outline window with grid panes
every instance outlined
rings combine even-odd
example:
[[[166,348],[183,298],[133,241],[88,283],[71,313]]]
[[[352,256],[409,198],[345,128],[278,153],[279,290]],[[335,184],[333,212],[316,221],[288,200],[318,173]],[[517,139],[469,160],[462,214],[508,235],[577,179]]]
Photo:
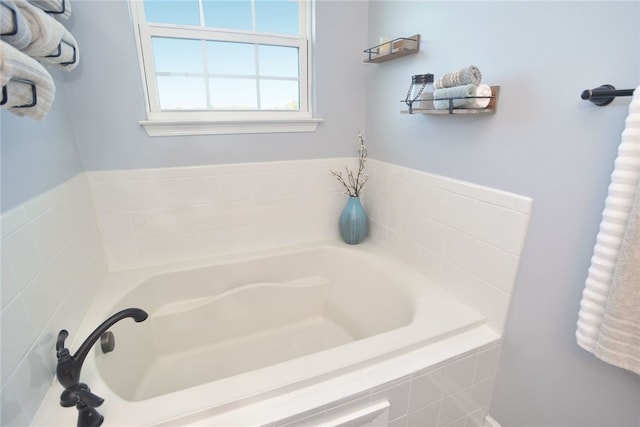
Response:
[[[320,120],[312,117],[310,98],[310,53],[309,38],[310,4],[305,0],[130,0],[144,84],[148,120],[142,122],[150,135],[179,135],[198,134],[313,131]]]

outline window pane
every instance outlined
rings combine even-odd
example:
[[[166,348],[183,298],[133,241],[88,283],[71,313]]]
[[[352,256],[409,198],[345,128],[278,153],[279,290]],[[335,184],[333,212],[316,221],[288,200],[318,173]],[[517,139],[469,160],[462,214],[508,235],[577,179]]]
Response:
[[[251,0],[245,0],[223,1],[219,0],[203,0],[204,23],[206,27],[212,27],[245,30],[252,30],[252,17]]]
[[[296,77],[297,78],[299,74],[298,63],[298,49],[289,47],[259,45],[259,56],[260,76]]]
[[[145,17],[147,22],[164,23],[168,24],[189,25],[199,26],[200,24],[198,0],[144,0]]]
[[[152,37],[154,58],[156,73],[203,73],[202,43],[200,40],[180,39],[162,38]]]
[[[299,35],[298,6],[298,0],[255,0],[256,16],[256,31],[261,32],[279,33],[284,34],[295,35]]]
[[[193,109],[198,110],[207,108],[206,103],[206,96],[205,82],[204,78],[190,77],[158,76],[157,80],[160,103],[161,110],[167,110],[184,109],[188,110]]]
[[[280,110],[299,110],[299,86],[297,81],[267,80],[261,80],[260,83],[261,109]]]
[[[212,109],[227,110],[257,110],[257,104],[256,79],[209,78],[210,94],[210,101]]]
[[[243,43],[223,42],[215,42],[209,41],[207,44],[207,52],[208,70],[210,74],[256,75],[255,56],[255,45]]]

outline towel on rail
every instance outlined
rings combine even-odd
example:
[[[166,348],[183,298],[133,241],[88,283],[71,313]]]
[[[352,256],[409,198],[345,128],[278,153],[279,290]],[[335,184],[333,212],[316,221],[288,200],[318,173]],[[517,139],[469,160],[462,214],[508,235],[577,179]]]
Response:
[[[448,110],[451,102],[453,108],[467,108],[473,106],[475,98],[465,98],[475,96],[476,92],[477,86],[473,84],[467,84],[469,85],[451,87],[442,89],[435,89],[433,93],[434,102],[434,108],[440,110]]]
[[[40,8],[48,14],[53,17],[59,21],[67,20],[70,16],[71,12],[71,7],[70,0],[29,0],[31,3]]]
[[[12,0],[21,10],[25,18],[29,25],[32,35],[31,43],[25,48],[21,50],[28,55],[33,57],[42,62],[53,64],[66,71],[70,71],[76,67],[79,61],[79,51],[77,43],[75,39],[65,27],[40,9],[32,5],[25,0]]]
[[[42,120],[51,107],[55,94],[55,85],[53,79],[40,63],[1,40],[0,43],[0,82],[3,88],[3,95],[6,93],[6,100],[3,96],[4,103],[2,107],[20,116],[27,116],[38,120]],[[35,95],[36,101],[35,105],[28,107],[20,107],[32,103]],[[36,87],[34,95],[30,82]]]
[[[444,74],[434,82],[434,88],[439,89],[470,84],[478,85],[481,81],[482,75],[479,69],[473,65],[451,72]]]
[[[580,346],[608,363],[640,374],[640,278],[640,87],[635,90],[623,131],[603,213],[579,309],[576,334],[577,342]]]
[[[2,40],[10,44],[18,49],[23,49],[31,42],[32,36],[29,26],[25,20],[21,10],[14,4],[10,2],[4,1],[0,4],[0,27],[2,36]]]

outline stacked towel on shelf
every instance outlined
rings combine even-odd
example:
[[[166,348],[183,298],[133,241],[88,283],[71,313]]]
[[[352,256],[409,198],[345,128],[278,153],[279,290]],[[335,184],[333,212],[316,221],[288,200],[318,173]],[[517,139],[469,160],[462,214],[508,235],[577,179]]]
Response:
[[[479,69],[473,65],[451,72],[445,74],[439,78],[434,83],[434,89],[440,89],[457,86],[461,86],[471,84],[479,85],[481,81],[482,75]]]
[[[30,44],[22,50],[26,54],[35,58],[39,61],[55,65],[69,72],[76,67],[79,61],[79,50],[76,40],[64,26],[49,16],[42,10],[32,5],[25,0],[12,0],[21,11],[32,33],[32,39]]]
[[[32,35],[30,28],[24,18],[20,9],[13,3],[3,1],[0,5],[0,33],[2,36],[2,40],[10,44],[18,49],[24,49],[31,43]]]
[[[50,108],[55,95],[55,85],[50,75],[40,63],[1,40],[0,42],[0,83],[6,90],[6,99],[4,96],[2,107],[20,116],[27,116],[38,120],[42,120]],[[34,106],[22,107],[33,103],[34,96],[36,101]],[[35,95],[32,88],[31,81],[35,88]]]
[[[438,78],[434,84],[435,89],[433,94],[434,102],[434,108],[440,110],[456,109],[460,108],[475,109],[483,109],[487,107],[491,100],[492,92],[491,87],[485,84],[481,84],[481,72],[476,66],[471,65],[453,72],[447,73]]]
[[[70,0],[29,0],[31,3],[40,8],[48,14],[53,17],[59,21],[67,20],[70,16],[71,12],[71,7]]]
[[[456,86],[440,89],[435,89],[433,94],[434,100],[434,109],[444,110],[449,109],[450,105],[454,108],[459,108],[470,107],[473,102],[473,98],[467,98],[475,95],[477,86],[473,84],[468,84],[463,86]]]
[[[487,107],[490,103],[492,94],[492,90],[490,86],[486,84],[480,84],[476,86],[475,96],[479,98],[473,98],[471,108],[478,108],[482,109]]]

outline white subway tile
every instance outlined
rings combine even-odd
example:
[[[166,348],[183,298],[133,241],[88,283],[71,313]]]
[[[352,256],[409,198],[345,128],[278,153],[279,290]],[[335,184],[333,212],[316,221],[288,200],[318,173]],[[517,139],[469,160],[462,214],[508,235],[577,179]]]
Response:
[[[440,368],[440,369],[417,376],[412,379],[411,392],[408,411],[414,411],[426,405],[430,405],[438,401],[442,398],[443,394],[445,368]]]
[[[1,418],[1,425],[8,427],[23,427],[29,425],[31,418],[28,418],[23,409],[18,397],[18,394],[13,387],[14,380],[12,378],[7,385],[4,385],[1,394],[1,408],[0,412]]]
[[[37,335],[21,297],[18,297],[3,309],[1,315],[2,333],[1,337],[2,351],[2,356],[1,360],[2,368],[2,377],[3,385],[15,370],[20,362],[26,355],[28,350],[33,343]]]
[[[473,383],[477,360],[477,355],[471,355],[450,363],[446,366],[443,390],[443,394],[446,395],[457,393],[470,387]]]
[[[57,290],[51,287],[51,283],[47,274],[46,268],[42,273],[37,276],[21,294],[21,298],[28,313],[33,327],[35,331],[42,331],[55,311],[56,307],[52,298],[51,292],[56,292]]]
[[[41,257],[30,227],[26,226],[17,230],[2,241],[2,256],[7,257],[8,261],[12,267],[17,284],[20,288],[24,288],[44,266],[44,261]]]
[[[479,382],[496,376],[500,359],[501,349],[499,345],[480,352],[478,355],[478,362],[474,379],[475,382]]]
[[[472,233],[475,227],[475,220],[479,203],[478,200],[463,196],[458,195],[454,193],[447,193],[445,201],[445,206],[446,212],[443,219],[444,224],[450,227],[466,233]]]
[[[140,261],[140,250],[138,241],[134,240],[128,241],[106,242],[103,243],[107,264],[110,270],[116,271],[133,268],[141,266]]]
[[[190,189],[193,203],[197,205],[204,204],[214,204],[222,202],[220,184],[220,177],[213,175],[206,175],[204,176],[198,176],[192,180]]]
[[[470,406],[469,411],[474,412],[478,410],[488,410],[492,399],[494,387],[494,380],[495,379],[491,378],[475,384],[471,387],[470,400],[469,402]]]
[[[38,341],[26,357],[19,365],[12,379],[12,383],[24,410],[29,419],[33,418],[45,395],[51,385],[53,376],[47,367],[48,361],[44,358],[48,357],[51,358],[54,353],[45,352],[41,345],[49,349],[47,343],[42,343]]]
[[[469,404],[469,391],[468,389],[455,394],[447,396],[441,400],[440,404],[438,426],[449,426],[456,421],[464,418],[468,412]]]
[[[220,196],[222,201],[237,201],[246,200],[250,199],[252,180],[247,172],[239,172],[239,173],[220,175]]]
[[[443,288],[474,309],[486,316],[488,324],[493,328],[500,332],[503,330],[510,299],[509,295],[499,290],[492,285],[451,262],[445,261],[443,265],[442,277],[440,283]]]
[[[194,187],[200,178],[188,177],[179,177],[175,178],[169,178],[152,181],[138,181],[139,191],[151,191],[155,190],[157,202],[150,198],[145,201],[141,201],[134,209],[143,209],[184,207],[195,204],[199,198],[195,196]]]
[[[6,238],[8,236],[23,226],[28,222],[23,207],[19,206],[8,211],[3,213],[0,219],[0,228],[2,239]]]
[[[432,427],[437,426],[437,424],[440,406],[440,402],[437,402],[430,405],[424,406],[420,408],[415,411],[408,414],[406,422],[406,427]]]
[[[474,256],[473,251],[473,247],[475,239],[467,235],[451,229],[446,229],[443,253],[444,257],[449,261],[463,268],[468,269],[470,265],[471,259]]]
[[[474,239],[470,242],[471,248],[471,255],[467,266],[470,272],[489,282],[493,285],[507,293],[510,294],[514,285],[519,263],[519,257]]]
[[[471,234],[488,243],[513,254],[519,254],[523,245],[529,218],[526,214],[487,203],[482,202],[477,205],[477,210]]]
[[[0,284],[1,282],[0,290],[1,294],[0,299],[3,308],[19,293],[22,288],[15,279],[8,257],[4,256],[1,257]]]
[[[133,221],[132,214],[128,212],[122,212],[120,213],[112,213],[98,214],[97,221],[100,233],[105,242],[111,242],[116,241],[129,240],[133,238]]]
[[[48,262],[67,244],[73,236],[69,227],[70,219],[65,217],[65,210],[59,205],[50,209],[42,215],[35,219],[30,225],[38,250],[44,262]]]

